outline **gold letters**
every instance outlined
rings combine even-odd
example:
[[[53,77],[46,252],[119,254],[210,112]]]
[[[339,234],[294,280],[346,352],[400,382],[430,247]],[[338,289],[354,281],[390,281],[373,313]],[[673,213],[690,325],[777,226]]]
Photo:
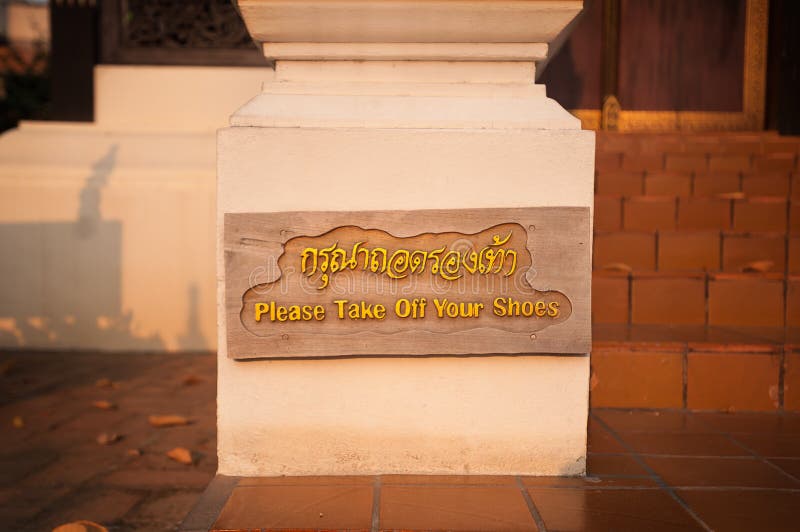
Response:
[[[319,290],[328,287],[332,275],[346,269],[367,271],[386,275],[392,279],[402,279],[410,275],[418,275],[424,273],[430,261],[430,273],[452,282],[462,277],[465,273],[486,275],[503,273],[507,277],[513,274],[517,267],[517,250],[500,247],[507,243],[512,235],[511,231],[504,238],[494,234],[490,243],[479,251],[472,250],[461,252],[443,247],[429,251],[400,249],[391,251],[381,247],[369,248],[363,247],[364,242],[356,242],[349,253],[337,242],[325,248],[306,247],[301,253],[300,262],[301,272],[308,277],[320,273],[320,283]]]

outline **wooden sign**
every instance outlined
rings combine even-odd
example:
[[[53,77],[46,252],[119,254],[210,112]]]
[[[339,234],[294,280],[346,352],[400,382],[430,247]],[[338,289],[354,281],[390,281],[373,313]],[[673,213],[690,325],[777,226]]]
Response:
[[[309,212],[225,214],[224,223],[226,325],[229,356],[235,359],[369,355],[455,355],[533,353],[575,354],[590,351],[590,225],[588,208],[540,208],[365,212]]]

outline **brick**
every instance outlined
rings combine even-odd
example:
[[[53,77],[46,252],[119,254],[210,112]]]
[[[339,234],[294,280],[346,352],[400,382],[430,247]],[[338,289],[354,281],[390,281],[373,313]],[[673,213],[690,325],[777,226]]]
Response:
[[[684,143],[685,137],[681,135],[641,135],[641,139],[640,144],[642,152],[649,153],[682,153],[685,149]]]
[[[597,152],[595,161],[596,169],[600,171],[618,170],[621,166],[622,154],[617,152]]]
[[[787,228],[787,204],[785,198],[751,198],[743,200],[734,200],[733,215],[733,223],[732,228],[736,231],[771,232],[785,232]]]
[[[621,229],[622,219],[622,211],[621,198],[617,197],[595,195],[594,226],[596,230],[605,231],[615,231]]]
[[[730,353],[693,353],[688,354],[687,405],[689,409],[697,410],[752,411],[773,411],[778,409],[779,356],[768,354]]]
[[[622,169],[626,171],[659,171],[664,169],[664,156],[659,154],[655,155],[632,155],[628,153],[623,153]]]
[[[729,228],[731,223],[731,200],[712,198],[679,198],[678,203],[678,229],[683,230],[725,230]]]
[[[720,269],[720,232],[659,232],[658,241],[658,269],[669,271],[715,271]]]
[[[685,145],[683,150],[685,153],[699,155],[705,155],[711,153],[721,153],[723,146],[718,137],[687,136],[683,136]],[[679,153],[677,150],[673,153]]]
[[[754,168],[761,171],[780,172],[791,172],[795,170],[796,158],[797,158],[796,154],[788,153],[773,153],[764,155],[755,158],[754,163]]]
[[[774,279],[759,275],[729,275],[727,276],[717,276],[709,280],[709,299],[708,303],[709,315],[709,326],[749,326],[784,327],[784,284],[782,280]]]
[[[641,135],[620,133],[604,132],[598,132],[597,137],[597,150],[601,152],[618,152],[625,153],[638,152],[640,147]]]
[[[593,275],[592,286],[592,323],[607,323],[624,324],[629,322],[629,279],[627,275],[600,275],[596,271]]]
[[[695,174],[693,181],[693,195],[702,197],[715,196],[719,194],[727,194],[739,192],[741,188],[741,177],[739,173],[723,172],[717,172],[713,173],[701,173]]]
[[[676,221],[676,202],[673,197],[644,196],[640,197],[628,198],[623,200],[623,228],[631,231],[653,231],[661,229],[674,229]]]
[[[786,327],[800,327],[800,277],[791,277],[787,280],[786,303]]]
[[[627,196],[641,195],[643,192],[643,172],[629,172],[618,171],[614,172],[600,172],[596,179],[596,194]]]
[[[790,189],[790,184],[789,175],[784,173],[769,173],[765,174],[746,174],[742,176],[742,191],[749,196],[780,196],[785,197],[789,195]]]
[[[748,171],[751,167],[751,156],[740,154],[727,154],[723,155],[711,155],[709,159],[709,171],[738,172]]]
[[[632,281],[631,308],[631,323],[636,324],[655,324],[674,325],[678,324],[699,325],[705,324],[705,281],[703,277],[685,277],[635,276]]]
[[[782,234],[773,235],[765,234],[728,234],[723,236],[723,270],[730,272],[741,272],[749,263],[768,261],[772,262],[774,266],[764,271],[772,271],[783,272],[785,268],[786,256],[786,240]]]
[[[788,273],[800,273],[800,237],[789,237],[788,250]]]
[[[785,359],[784,384],[784,409],[789,411],[800,412],[800,353],[795,352],[793,353],[787,353]]]
[[[790,205],[789,212],[789,232],[792,234],[800,234],[800,202],[793,201]]]
[[[687,172],[698,171],[704,171],[708,169],[708,159],[706,155],[702,154],[667,154],[665,161],[665,169],[673,171],[683,171]]]
[[[650,233],[616,232],[607,234],[599,233],[595,235],[594,244],[594,269],[601,269],[611,264],[622,263],[635,270],[655,270],[655,235]]]
[[[721,150],[720,151],[724,153],[747,155],[760,154],[762,151],[762,140],[760,136],[756,135],[743,135],[738,137],[727,137],[724,141],[720,143]]]
[[[763,153],[768,154],[778,153],[791,154],[796,154],[800,152],[800,138],[794,137],[781,137],[767,140],[763,143]]]
[[[656,352],[619,349],[608,350],[600,349],[592,352],[591,407],[636,408],[681,408],[683,404],[682,393],[683,385],[682,352]]]
[[[691,195],[692,187],[692,178],[691,173],[659,172],[645,174],[644,183],[644,191],[646,195],[667,196],[687,196]]]
[[[596,188],[597,194],[605,194],[613,196],[640,196],[644,191],[644,172],[620,172],[601,172],[597,175]]]

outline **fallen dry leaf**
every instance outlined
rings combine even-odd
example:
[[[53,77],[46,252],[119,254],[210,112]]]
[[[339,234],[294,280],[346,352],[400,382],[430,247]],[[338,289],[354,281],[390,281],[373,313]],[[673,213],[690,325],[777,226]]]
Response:
[[[191,451],[185,448],[181,447],[176,447],[165,454],[170,458],[175,461],[187,465],[191,465],[194,460]]]
[[[618,262],[616,263],[610,263],[603,266],[603,270],[609,270],[627,272],[631,272],[633,268],[627,264]]]
[[[24,421],[22,417],[20,416],[15,416],[12,421],[12,423],[13,427],[19,429],[24,427]]]
[[[734,200],[739,199],[744,199],[746,196],[744,192],[729,192],[727,193],[720,193],[716,195],[718,198],[723,199],[730,199]]]
[[[755,261],[748,263],[742,267],[742,272],[747,273],[749,272],[762,273],[770,271],[774,267],[774,262],[769,260],[763,260],[759,261]]]
[[[61,525],[53,529],[52,532],[108,532],[107,528],[97,523],[91,521],[81,520]]]
[[[101,433],[96,439],[97,443],[101,445],[111,445],[121,440],[122,436],[118,434],[114,433]]]
[[[93,406],[99,409],[106,410],[112,410],[116,409],[116,405],[110,401],[104,400],[93,401],[92,406]]]
[[[183,416],[177,415],[155,415],[149,416],[148,420],[151,426],[161,428],[174,426],[187,425],[191,422],[189,419]]]
[[[7,360],[0,363],[0,375],[5,376],[11,373],[11,371],[15,364],[15,360]]]
[[[188,375],[190,376],[186,376],[182,381],[182,384],[186,386],[190,386],[198,384],[204,381],[203,380],[203,379],[195,375]]]
[[[109,379],[107,378],[103,378],[99,379],[95,382],[95,386],[99,388],[110,388],[113,386],[113,382]]]

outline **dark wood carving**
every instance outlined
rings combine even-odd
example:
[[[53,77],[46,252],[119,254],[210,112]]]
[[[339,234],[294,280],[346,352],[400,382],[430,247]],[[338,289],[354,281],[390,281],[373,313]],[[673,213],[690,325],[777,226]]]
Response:
[[[102,5],[102,59],[103,63],[199,65],[221,66],[240,65],[264,66],[266,61],[249,35],[241,18],[230,0],[194,0],[190,2],[177,2],[173,0],[103,0]]]

